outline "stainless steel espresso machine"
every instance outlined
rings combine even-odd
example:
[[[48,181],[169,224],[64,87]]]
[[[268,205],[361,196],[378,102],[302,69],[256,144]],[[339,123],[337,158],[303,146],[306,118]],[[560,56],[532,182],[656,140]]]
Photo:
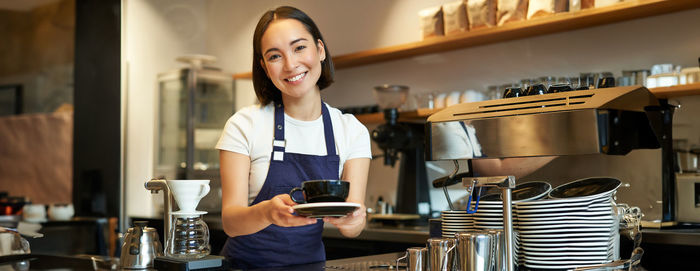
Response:
[[[673,112],[664,102],[659,100],[645,88],[640,86],[621,87],[563,92],[460,104],[449,107],[430,116],[426,125],[426,160],[454,160],[595,154],[624,155],[635,149],[659,148],[671,141],[669,117]],[[502,192],[506,259],[513,259],[513,222],[511,214],[511,191],[515,186],[515,179],[511,176],[496,177],[469,177],[445,182],[444,186],[463,181],[464,186],[487,186],[500,188]],[[672,165],[664,164],[664,208],[664,214],[671,216],[674,202],[672,198],[674,187],[673,174]],[[505,270],[514,270],[514,262],[505,265]],[[665,172],[669,165],[671,169],[669,176]]]

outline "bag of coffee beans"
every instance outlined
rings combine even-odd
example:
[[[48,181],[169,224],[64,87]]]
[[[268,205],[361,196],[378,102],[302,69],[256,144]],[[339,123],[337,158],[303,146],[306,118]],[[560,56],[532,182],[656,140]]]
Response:
[[[497,0],[467,0],[467,13],[470,29],[470,30],[475,29],[487,27],[491,27],[496,25]]]
[[[468,30],[468,24],[466,6],[464,1],[460,0],[444,4],[442,7],[443,11],[444,25],[445,35],[451,35],[460,33]]]
[[[498,0],[497,8],[498,8],[497,16],[498,26],[502,25],[508,22],[524,20],[526,18],[528,6],[528,0]]]
[[[418,14],[420,19],[420,23],[422,30],[422,35],[423,39],[431,37],[440,36],[444,36],[443,14],[441,6],[437,6],[420,10]]]

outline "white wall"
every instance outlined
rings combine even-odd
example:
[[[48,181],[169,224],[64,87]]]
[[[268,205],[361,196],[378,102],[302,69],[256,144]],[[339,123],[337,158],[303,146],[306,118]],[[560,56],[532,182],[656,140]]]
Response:
[[[206,1],[137,0],[125,0],[123,9],[125,21],[123,47],[126,69],[125,80],[127,89],[126,146],[125,154],[127,210],[127,216],[151,216],[156,214],[151,194],[143,187],[144,182],[153,177],[154,151],[155,105],[157,89],[157,74],[175,69],[184,65],[176,62],[175,58],[185,54],[206,53],[207,20],[205,11]],[[157,200],[162,200],[158,195]]]
[[[177,66],[171,59],[180,54],[193,52],[210,54],[219,57],[219,66],[234,73],[250,71],[252,56],[252,37],[255,24],[264,11],[283,4],[293,5],[307,12],[315,21],[323,33],[329,50],[335,55],[406,43],[420,40],[417,13],[420,9],[448,2],[437,0],[365,0],[343,1],[306,0],[288,1],[261,0],[257,1],[231,0],[185,1],[165,1],[125,0],[127,4],[127,58],[129,62],[129,119],[127,131],[127,174],[129,203],[128,214],[145,213],[143,206],[134,207],[132,202],[141,202],[146,194],[140,186],[144,180],[151,177],[153,156],[153,104],[156,90],[155,74]],[[569,76],[584,72],[612,71],[618,76],[621,70],[648,68],[655,63],[672,63],[684,66],[697,65],[697,58],[700,54],[700,28],[685,26],[700,25],[700,9],[567,32],[523,39],[347,69],[337,71],[335,84],[322,92],[326,101],[337,107],[373,104],[371,88],[386,83],[409,85],[413,93],[432,91],[448,91],[472,89],[483,90],[490,84],[501,84],[544,75]],[[390,200],[395,197],[396,170],[382,166],[381,158],[372,162],[368,190],[368,203],[373,202],[379,194]],[[196,9],[193,15],[182,20],[202,26],[203,34],[196,39],[182,36],[180,29],[189,29],[168,20],[165,13],[173,7],[182,5]],[[237,84],[238,95],[246,101],[254,101],[251,80],[239,80]],[[631,176],[641,182],[659,178],[654,173],[646,176]],[[433,197],[441,201],[440,191],[432,191]],[[694,133],[690,142],[698,143],[699,137]],[[640,160],[649,160],[651,154],[641,155]],[[437,208],[444,208],[446,202],[436,202]],[[698,121],[690,119],[681,122],[693,124]],[[431,172],[431,178],[443,173]]]

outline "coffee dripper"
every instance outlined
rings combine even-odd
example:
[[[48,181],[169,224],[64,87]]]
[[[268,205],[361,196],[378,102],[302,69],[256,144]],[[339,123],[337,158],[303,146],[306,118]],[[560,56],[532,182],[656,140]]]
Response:
[[[200,259],[210,254],[209,235],[209,230],[207,225],[203,219],[203,215],[207,213],[206,211],[198,211],[196,208],[200,200],[209,193],[210,189],[209,184],[209,180],[170,180],[154,179],[146,182],[146,189],[153,191],[163,190],[165,193],[165,219],[165,239],[166,244],[164,253],[166,257],[188,260]],[[178,211],[172,211],[172,205],[171,198],[175,200],[179,209]]]
[[[203,220],[202,216],[208,212],[204,211],[197,211],[196,207],[201,199],[209,193],[210,189],[209,184],[209,180],[168,180],[167,183],[176,202],[180,210],[172,213],[173,216],[171,232],[166,243],[165,255],[169,257],[188,259],[198,259],[206,256],[210,254],[209,235],[209,230],[207,225]]]

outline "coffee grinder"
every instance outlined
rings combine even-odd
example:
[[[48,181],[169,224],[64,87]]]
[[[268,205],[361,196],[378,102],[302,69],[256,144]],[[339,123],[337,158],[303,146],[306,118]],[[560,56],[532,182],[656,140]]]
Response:
[[[407,214],[417,214],[421,216],[421,222],[431,214],[429,192],[424,153],[425,145],[424,141],[425,133],[425,126],[421,123],[399,122],[399,109],[406,101],[410,87],[397,85],[382,85],[374,88],[374,96],[379,106],[383,111],[385,122],[372,131],[371,137],[384,152],[384,165],[395,167],[396,160],[400,159],[396,206],[396,213]]]
[[[210,192],[209,180],[175,180],[153,179],[145,182],[145,187],[153,193],[164,190],[164,226],[165,244],[164,256],[156,256],[153,265],[156,270],[196,270],[200,269],[213,270],[225,270],[227,265],[224,257],[210,255],[209,230],[202,216],[208,212],[195,210],[200,200]],[[173,213],[172,204],[173,197],[179,209]]]

